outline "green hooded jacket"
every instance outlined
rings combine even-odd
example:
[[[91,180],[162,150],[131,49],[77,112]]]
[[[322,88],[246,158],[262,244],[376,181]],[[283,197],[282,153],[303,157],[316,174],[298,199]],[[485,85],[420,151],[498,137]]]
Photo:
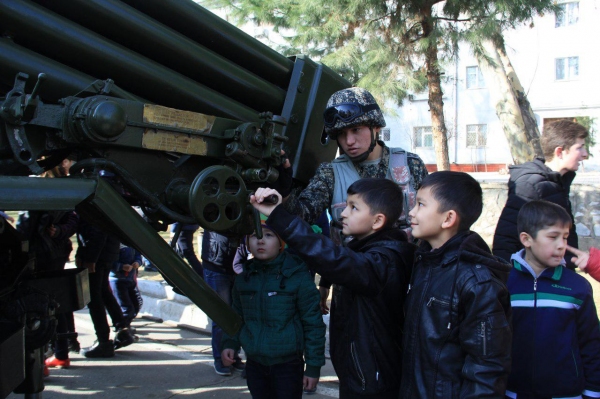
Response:
[[[243,318],[243,324],[239,332],[233,337],[225,335],[222,344],[222,349],[230,349],[239,350],[240,346],[244,348],[247,358],[267,366],[283,363],[304,356],[306,364],[305,376],[318,378],[321,366],[325,364],[324,348],[325,344],[325,327],[319,306],[320,296],[313,279],[305,263],[299,258],[284,251],[274,260],[267,262],[252,259],[245,265],[244,272],[236,277],[233,292],[233,309]]]

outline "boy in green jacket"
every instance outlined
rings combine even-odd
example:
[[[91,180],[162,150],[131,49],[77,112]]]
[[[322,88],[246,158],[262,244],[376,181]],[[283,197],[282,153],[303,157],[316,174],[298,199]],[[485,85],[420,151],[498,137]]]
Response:
[[[247,247],[254,257],[244,266],[244,271],[236,277],[233,290],[233,309],[244,319],[240,330],[234,337],[224,336],[221,359],[226,367],[235,362],[234,355],[242,346],[247,357],[246,370],[248,388],[254,399],[265,398],[302,398],[303,389],[309,392],[314,391],[318,382],[321,366],[325,364],[324,348],[325,344],[325,328],[320,309],[320,296],[306,264],[300,258],[283,251],[285,244],[278,235],[263,223],[263,237],[259,239],[256,234],[247,237]]]

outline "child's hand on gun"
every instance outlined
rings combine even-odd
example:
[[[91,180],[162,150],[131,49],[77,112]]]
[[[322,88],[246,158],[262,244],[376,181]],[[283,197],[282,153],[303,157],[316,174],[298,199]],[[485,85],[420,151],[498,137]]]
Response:
[[[588,252],[582,251],[576,248],[567,245],[567,250],[577,256],[575,256],[571,258],[571,260],[579,269],[584,270],[586,269],[589,259],[590,253]]]
[[[261,213],[268,217],[276,206],[282,202],[282,198],[279,192],[273,189],[269,188],[258,188],[254,194],[250,196],[250,201],[251,205],[255,208]],[[275,195],[278,201],[274,204],[268,202],[268,197]]]
[[[235,357],[235,351],[232,349],[224,349],[221,354],[221,359],[224,366],[227,367],[231,365],[235,362],[234,355]]]

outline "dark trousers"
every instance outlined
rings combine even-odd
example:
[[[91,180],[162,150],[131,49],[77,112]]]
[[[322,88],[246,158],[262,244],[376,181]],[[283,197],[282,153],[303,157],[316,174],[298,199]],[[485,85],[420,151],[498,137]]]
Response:
[[[232,294],[233,284],[235,276],[217,272],[206,269],[204,271],[204,280],[217,294],[227,305],[231,305],[232,301]],[[221,343],[223,335],[222,328],[212,321],[211,345],[212,343],[213,359],[221,359]]]
[[[248,359],[246,365],[247,384],[253,399],[302,399],[303,388],[304,361],[299,358],[289,362],[266,366]]]
[[[178,239],[177,244],[177,250],[180,255],[186,260],[197,274],[204,278],[203,269],[202,265],[197,256],[194,249],[194,236],[195,230],[182,230]]]
[[[109,284],[110,263],[102,262],[96,263],[95,272],[89,274],[90,296],[90,301],[88,305],[89,312],[93,323],[97,338],[99,342],[108,342],[110,335],[110,329],[106,315],[107,310],[116,328],[124,328],[124,320],[122,312],[116,299],[114,296]]]
[[[59,338],[54,341],[54,354],[57,359],[61,360],[65,360],[69,358],[68,351],[68,340],[63,338]],[[68,318],[73,313],[59,313],[57,316],[57,320],[56,335],[68,333]]]
[[[132,321],[137,315],[143,303],[142,297],[137,287],[136,281],[121,279],[110,279],[110,286],[122,311],[124,322],[124,327],[129,327]]]

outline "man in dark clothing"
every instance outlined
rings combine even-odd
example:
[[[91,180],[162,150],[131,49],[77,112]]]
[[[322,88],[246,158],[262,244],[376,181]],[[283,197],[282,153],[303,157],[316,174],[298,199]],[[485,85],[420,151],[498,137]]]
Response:
[[[232,305],[232,294],[233,286],[236,274],[233,269],[233,263],[237,248],[232,246],[229,238],[223,235],[207,230],[204,230],[202,242],[202,249],[201,256],[204,272],[204,280],[228,305]],[[216,323],[212,322],[212,336],[211,340],[214,362],[213,366],[217,374],[225,376],[231,375],[231,368],[223,365],[221,358],[221,344],[223,335],[223,331]],[[236,353],[235,360],[232,366],[235,370],[244,371],[245,365]]]
[[[566,120],[561,120],[547,126],[541,138],[541,143],[545,159],[538,158],[533,161],[510,167],[509,191],[507,201],[502,211],[494,234],[493,253],[509,262],[512,255],[522,249],[517,228],[517,216],[519,211],[524,204],[533,200],[547,200],[563,207],[571,216],[573,221],[568,239],[568,245],[578,249],[578,240],[571,205],[569,198],[571,184],[575,177],[580,162],[588,156],[585,146],[585,139],[588,135],[587,130],[582,125]],[[568,251],[565,257],[569,268],[574,269],[575,265],[571,262],[572,254]]]
[[[88,306],[89,312],[96,332],[97,340],[92,347],[81,349],[81,355],[89,358],[108,357],[113,357],[115,347],[123,347],[133,343],[134,339],[126,327],[127,324],[123,316],[122,310],[113,294],[109,284],[109,276],[113,263],[119,259],[120,247],[120,241],[113,235],[104,232],[94,225],[81,218],[77,235],[78,241],[78,247],[76,255],[76,265],[80,268],[87,268],[89,273],[90,299]],[[117,331],[114,342],[110,339],[110,329],[106,315],[107,310]]]
[[[203,278],[204,276],[202,264],[198,258],[195,251],[194,234],[199,228],[199,224],[183,224],[176,244],[176,249],[179,255],[186,260],[195,272]],[[171,233],[175,233],[181,223],[174,223],[171,228]]]

